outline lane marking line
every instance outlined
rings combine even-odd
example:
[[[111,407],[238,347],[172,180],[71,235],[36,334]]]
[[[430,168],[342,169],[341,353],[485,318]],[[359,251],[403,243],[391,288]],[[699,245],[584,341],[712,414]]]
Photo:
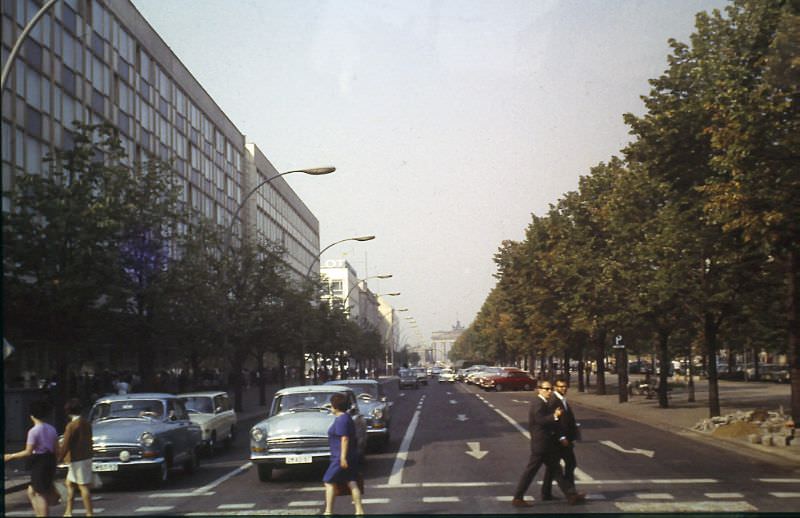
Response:
[[[193,491],[191,496],[199,496],[204,494],[232,477],[237,475],[251,468],[254,465],[249,461],[244,464],[238,468],[227,474],[222,476],[208,484]]]
[[[800,498],[800,492],[770,492],[769,494],[775,497],[780,498]]]
[[[148,495],[148,498],[180,498],[185,497],[208,496],[212,496],[216,494],[214,491],[200,493],[198,492],[182,492],[160,493],[156,493]]]
[[[226,510],[247,509],[251,509],[255,507],[256,503],[235,503],[233,504],[222,504],[217,507],[218,510]]]
[[[756,481],[768,483],[800,483],[800,478],[757,478]]]
[[[395,485],[402,484],[402,478],[404,466],[407,459],[413,437],[418,424],[421,411],[422,403],[426,396],[422,396],[420,400],[420,404],[417,408],[407,429],[402,442],[400,446],[388,480],[388,485]]]
[[[674,496],[668,493],[635,493],[635,497],[644,500],[674,500]]]
[[[318,500],[309,500],[305,501],[293,501],[288,503],[288,507],[307,507],[325,505],[325,502],[322,500],[316,501]]]
[[[376,504],[386,504],[390,503],[390,499],[388,498],[362,498],[362,503],[365,504],[369,505]]]
[[[718,499],[737,498],[741,499],[745,497],[742,493],[734,492],[728,493],[703,493],[707,498]]]

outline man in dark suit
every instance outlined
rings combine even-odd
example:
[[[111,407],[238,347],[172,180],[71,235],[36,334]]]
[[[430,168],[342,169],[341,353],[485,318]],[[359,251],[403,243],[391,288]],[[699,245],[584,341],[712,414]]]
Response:
[[[524,496],[542,463],[552,470],[553,478],[567,497],[568,504],[572,505],[585,501],[585,495],[576,492],[573,484],[565,479],[558,464],[559,460],[555,435],[557,423],[564,411],[559,407],[552,408],[550,399],[552,391],[552,384],[546,380],[539,383],[538,394],[534,397],[529,410],[529,427],[531,450],[529,461],[517,485],[512,502],[513,507],[529,507],[533,505],[524,500]]]
[[[557,431],[557,443],[556,450],[559,462],[555,468],[560,472],[560,461],[564,460],[564,478],[574,486],[575,482],[574,474],[577,464],[574,452],[574,443],[578,438],[578,426],[571,406],[567,403],[566,396],[568,388],[568,382],[562,378],[558,378],[555,383],[555,390],[551,401],[555,408],[560,408],[562,412],[558,422]],[[547,464],[543,480],[541,496],[543,500],[552,500],[552,483],[554,476],[553,470]]]

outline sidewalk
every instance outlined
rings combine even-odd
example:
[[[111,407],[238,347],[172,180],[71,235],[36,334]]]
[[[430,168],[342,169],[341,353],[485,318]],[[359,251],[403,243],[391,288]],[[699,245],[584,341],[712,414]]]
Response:
[[[676,384],[669,395],[669,408],[659,408],[657,396],[649,400],[643,395],[629,396],[628,402],[620,403],[617,388],[617,376],[606,376],[606,395],[596,395],[595,378],[591,380],[593,384],[586,392],[580,393],[577,388],[577,381],[573,378],[567,397],[578,405],[600,410],[628,419],[660,428],[693,440],[706,441],[717,446],[775,461],[792,463],[796,466],[800,465],[800,433],[796,432],[796,436],[789,446],[767,446],[751,443],[745,439],[721,437],[692,429],[698,423],[709,417],[708,400],[708,384],[706,379],[695,380],[695,402],[688,402],[688,394],[685,384],[671,378],[671,385]],[[790,385],[765,382],[743,382],[719,380],[719,393],[722,416],[742,411],[761,409],[769,411],[777,411],[782,407],[785,413],[790,413]],[[640,377],[631,375],[631,382]]]

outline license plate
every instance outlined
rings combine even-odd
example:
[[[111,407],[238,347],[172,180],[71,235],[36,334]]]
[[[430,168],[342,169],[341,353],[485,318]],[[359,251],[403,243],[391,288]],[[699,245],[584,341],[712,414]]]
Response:
[[[312,463],[312,457],[309,455],[294,455],[286,457],[286,464],[305,464]]]
[[[114,463],[93,463],[92,468],[93,472],[105,472],[118,471],[118,464]]]

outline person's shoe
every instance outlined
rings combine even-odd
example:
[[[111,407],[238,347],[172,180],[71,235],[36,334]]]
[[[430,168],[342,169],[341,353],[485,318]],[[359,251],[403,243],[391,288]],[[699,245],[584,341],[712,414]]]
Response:
[[[513,504],[511,505],[515,507],[522,508],[532,507],[534,506],[530,503],[524,500],[525,499],[514,498],[511,503]]]
[[[575,505],[583,503],[586,501],[586,495],[583,493],[574,493],[567,496],[567,501],[569,505]]]

